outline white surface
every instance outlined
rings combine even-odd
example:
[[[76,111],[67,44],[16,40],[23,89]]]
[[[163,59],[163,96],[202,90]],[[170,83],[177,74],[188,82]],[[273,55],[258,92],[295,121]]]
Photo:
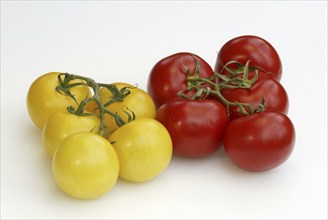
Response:
[[[73,1],[69,2],[59,1],[11,2],[1,0],[1,219],[15,218],[48,219],[60,218],[87,219],[110,218],[166,218],[257,219],[327,219],[327,213],[327,1],[276,2],[272,1],[192,2],[119,2],[103,1],[93,2]],[[242,171],[232,165],[221,150],[208,158],[197,160],[174,158],[165,173],[152,181],[142,184],[133,184],[120,180],[113,190],[100,199],[89,201],[76,200],[63,193],[56,185],[51,173],[51,166],[41,145],[40,131],[35,128],[27,114],[25,102],[27,91],[32,81],[42,74],[52,71],[64,71],[89,76],[100,82],[123,81],[138,85],[145,90],[149,71],[158,60],[176,52],[185,51],[193,52],[204,58],[213,68],[217,51],[229,39],[244,34],[259,35],[272,43],[280,55],[283,63],[282,83],[289,95],[290,101],[289,116],[296,126],[297,137],[295,149],[289,160],[277,169],[268,172],[255,174]]]

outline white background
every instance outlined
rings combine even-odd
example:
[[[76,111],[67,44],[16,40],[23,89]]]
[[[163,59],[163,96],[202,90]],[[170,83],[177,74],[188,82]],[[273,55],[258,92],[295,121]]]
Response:
[[[242,219],[327,219],[327,1],[251,1],[227,1],[155,2],[69,1],[49,1],[19,2],[1,1],[1,218],[66,219],[153,218]],[[57,187],[51,173],[51,165],[41,145],[41,133],[32,123],[27,114],[25,101],[28,88],[35,78],[47,72],[60,71],[89,76],[100,82],[126,81],[146,90],[147,77],[153,65],[160,59],[177,52],[186,51],[195,53],[204,58],[213,68],[218,50],[228,39],[245,34],[258,35],[269,41],[279,53],[283,63],[283,74],[281,82],[289,94],[290,104],[289,116],[296,127],[297,137],[294,152],[286,163],[272,171],[261,173],[250,173],[242,171],[230,163],[222,150],[205,159],[184,159],[174,157],[168,168],[161,176],[147,183],[135,184],[120,180],[112,191],[99,199],[88,201],[77,200],[68,196]]]

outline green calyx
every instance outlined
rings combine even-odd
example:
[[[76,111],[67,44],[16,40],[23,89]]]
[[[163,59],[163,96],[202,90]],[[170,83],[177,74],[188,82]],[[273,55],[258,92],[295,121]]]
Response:
[[[135,114],[130,110],[126,107],[124,107],[123,112],[128,116],[128,120],[126,122],[116,111],[115,113],[107,109],[106,107],[113,103],[118,102],[123,102],[124,98],[130,94],[130,91],[127,86],[119,90],[114,84],[110,84],[98,83],[90,78],[78,75],[66,73],[63,73],[58,75],[58,86],[54,89],[60,94],[68,96],[73,99],[78,106],[76,109],[72,106],[68,106],[67,109],[70,113],[80,116],[96,116],[100,118],[100,125],[97,134],[103,134],[104,137],[108,134],[108,129],[105,124],[105,114],[110,114],[115,120],[116,124],[120,127],[129,122],[135,119]],[[77,101],[74,96],[71,92],[70,89],[76,86],[86,86],[92,89],[93,96],[87,97],[79,103]],[[85,106],[90,102],[95,102],[99,111],[99,116],[92,113],[85,112]],[[100,96],[100,91],[101,87],[107,89],[112,95],[106,102],[105,104],[101,104],[104,103]],[[77,79],[82,80],[82,82],[76,83],[71,83],[71,81]]]
[[[246,115],[257,113],[265,110],[265,102],[264,97],[261,102],[256,109],[253,109],[251,105],[247,103],[232,102],[227,100],[221,93],[221,89],[236,89],[240,88],[245,89],[250,89],[255,82],[257,81],[258,77],[258,70],[264,70],[260,68],[255,66],[249,66],[250,61],[246,62],[244,67],[240,62],[236,61],[231,61],[224,65],[221,73],[213,72],[213,75],[205,78],[199,76],[200,65],[197,57],[193,56],[195,63],[195,69],[194,73],[190,73],[190,69],[186,69],[186,79],[187,87],[185,90],[178,92],[177,96],[178,95],[183,98],[193,100],[198,100],[205,99],[209,96],[217,97],[226,107],[229,115],[230,110],[230,106],[235,106],[239,108],[241,114]],[[237,64],[237,69],[234,69],[227,67],[232,64]],[[226,75],[222,74],[223,70],[229,71],[230,75]],[[254,76],[249,80],[249,73],[254,71]]]

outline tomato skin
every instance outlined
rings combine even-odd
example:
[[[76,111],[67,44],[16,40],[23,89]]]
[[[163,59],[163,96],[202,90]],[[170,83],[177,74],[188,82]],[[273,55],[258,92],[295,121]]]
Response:
[[[252,172],[259,172],[272,169],[284,163],[289,157],[293,150],[295,139],[295,129],[290,119],[285,114],[278,112],[262,112],[251,115],[235,119],[229,123],[224,135],[224,148],[227,155],[230,160],[241,169]]]
[[[168,166],[172,157],[172,143],[170,135],[164,126],[154,119],[148,118],[138,118],[124,125],[115,131],[110,135],[109,140],[113,145],[117,153],[120,163],[120,167],[119,176],[124,179],[133,182],[145,182],[151,180],[161,174]]]
[[[96,132],[99,127],[100,123],[99,119],[95,116],[79,116],[72,114],[66,110],[56,112],[50,117],[45,125],[42,130],[42,143],[49,158],[52,159],[54,153],[57,147],[61,142],[65,138],[75,133],[83,131],[90,131],[94,130]]]
[[[47,121],[50,116],[59,110],[65,110],[69,106],[77,107],[77,105],[73,99],[68,96],[63,95],[57,92],[55,89],[58,85],[58,75],[62,73],[59,72],[50,72],[41,76],[34,81],[31,85],[28,91],[26,103],[28,112],[31,119],[36,126],[41,130]],[[70,89],[76,99],[78,103],[85,98],[90,94],[90,90],[85,86],[77,86]],[[72,80],[71,84],[79,82],[83,82],[80,80]]]
[[[118,83],[113,83],[119,90],[127,86],[129,91],[130,89],[130,94],[126,96],[122,102],[116,102],[106,106],[106,110],[107,109],[114,113],[118,113],[118,114],[124,121],[128,122],[128,117],[124,111],[127,108],[134,113],[136,118],[142,117],[155,118],[156,112],[155,104],[149,94],[143,90],[132,85],[127,83],[117,82]],[[106,126],[111,133],[118,128],[118,126],[115,121],[114,117],[108,114],[105,114],[105,122]],[[100,95],[103,105],[114,95],[110,91],[104,88],[100,88]],[[100,114],[99,113],[98,107],[95,102],[91,102],[87,104],[86,109],[87,110],[96,114]]]
[[[169,56],[162,59],[155,64],[150,73],[148,79],[147,90],[150,95],[153,99],[157,109],[165,102],[177,96],[177,93],[186,89],[187,85],[186,80],[187,77],[186,72],[186,68],[189,69],[191,74],[194,73],[196,64],[194,56],[199,60],[200,67],[199,74],[200,77],[208,77],[213,75],[213,71],[210,65],[204,60],[200,57],[194,54],[185,52],[181,52]]]
[[[287,114],[289,106],[289,100],[288,95],[286,91],[279,81],[276,80],[271,77],[267,77],[268,74],[263,72],[259,72],[259,79],[248,89],[244,88],[232,89],[222,89],[221,93],[229,102],[249,103],[253,109],[257,108],[261,102],[263,97],[265,99],[265,103],[266,111],[278,111]],[[232,119],[243,116],[240,112],[239,108],[235,106],[230,106],[229,109],[230,114],[230,118]]]
[[[79,132],[81,133],[76,133],[64,139],[56,150],[52,162],[52,171],[56,182],[61,189],[68,194],[76,198],[83,199],[94,199],[100,197],[113,188],[117,181],[119,169],[119,162],[115,151],[111,144],[106,139],[99,135],[88,132]]]
[[[224,65],[230,61],[234,60],[239,62],[244,66],[249,59],[250,61],[250,66],[259,66],[267,71],[272,72],[272,76],[279,81],[281,79],[282,71],[282,64],[279,56],[277,52],[271,44],[267,41],[257,36],[247,35],[234,38],[225,43],[220,50],[217,57],[214,70],[220,73]],[[238,67],[235,65],[228,66],[232,68],[236,68]],[[225,71],[223,71],[223,74],[230,74]]]
[[[225,106],[219,102],[214,100],[188,100],[180,98],[176,98],[168,101],[159,108],[157,114],[156,119],[164,125],[170,133],[173,143],[173,152],[177,155],[188,157],[204,157],[210,155],[220,148],[222,141],[224,131],[229,121],[228,115]]]

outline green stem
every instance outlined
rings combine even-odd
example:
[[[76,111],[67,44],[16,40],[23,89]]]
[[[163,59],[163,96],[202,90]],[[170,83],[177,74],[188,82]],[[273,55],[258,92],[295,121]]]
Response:
[[[218,84],[206,78],[199,78],[197,79],[189,79],[187,80],[192,81],[194,80],[198,82],[206,83],[210,85],[214,88],[214,90],[209,88],[208,90],[209,94],[216,96],[222,103],[226,105],[228,111],[229,113],[230,106],[236,106],[240,108],[242,114],[247,115],[248,115],[248,113],[245,109],[245,108],[249,110],[252,114],[253,112],[251,105],[247,103],[243,103],[233,102],[228,101],[221,93],[221,89],[226,88],[229,86],[225,84]]]
[[[228,113],[230,113],[230,106],[234,106],[238,107],[243,115],[247,115],[252,114],[256,112],[263,111],[265,108],[264,99],[257,109],[253,109],[250,104],[246,103],[232,102],[228,101],[221,93],[221,89],[235,89],[240,88],[249,89],[255,83],[258,78],[258,70],[254,67],[249,67],[250,60],[246,62],[245,66],[242,66],[240,62],[235,61],[231,61],[226,64],[223,68],[230,72],[232,76],[227,76],[214,72],[213,76],[206,78],[199,77],[199,65],[198,58],[194,57],[196,65],[197,74],[186,74],[187,89],[184,91],[179,91],[178,95],[184,98],[193,100],[198,99],[203,99],[209,95],[213,95],[217,97],[222,103],[226,105]],[[191,97],[189,97],[184,93],[193,89],[196,90],[195,94]],[[229,65],[234,63],[238,65],[238,69],[234,70],[227,67]],[[249,81],[249,72],[255,71],[254,77]],[[210,85],[204,88],[204,83],[205,84]],[[243,74],[241,78],[237,76]],[[213,89],[209,88],[212,87]]]
[[[102,131],[106,131],[104,133],[105,136],[107,130],[105,122],[105,114],[111,115],[115,120],[118,126],[120,127],[126,123],[117,113],[112,112],[105,107],[111,103],[102,104],[100,93],[100,89],[103,87],[109,90],[113,95],[114,102],[123,101],[124,97],[128,95],[129,93],[122,94],[118,95],[117,93],[111,92],[115,90],[119,91],[115,85],[99,83],[90,78],[78,75],[65,73],[59,75],[59,85],[56,89],[57,92],[65,93],[71,97],[76,101],[74,97],[70,92],[70,88],[79,85],[84,85],[90,87],[93,91],[93,96],[85,99],[80,102],[76,110],[72,107],[69,107],[69,111],[73,114],[81,116],[93,115],[84,113],[84,109],[87,103],[91,102],[95,102],[97,105],[99,110],[100,126],[97,133],[100,135]],[[82,80],[85,82],[83,83],[69,84],[70,81],[77,79]],[[64,80],[61,79],[61,76],[65,76]],[[135,118],[133,117],[132,121]]]

